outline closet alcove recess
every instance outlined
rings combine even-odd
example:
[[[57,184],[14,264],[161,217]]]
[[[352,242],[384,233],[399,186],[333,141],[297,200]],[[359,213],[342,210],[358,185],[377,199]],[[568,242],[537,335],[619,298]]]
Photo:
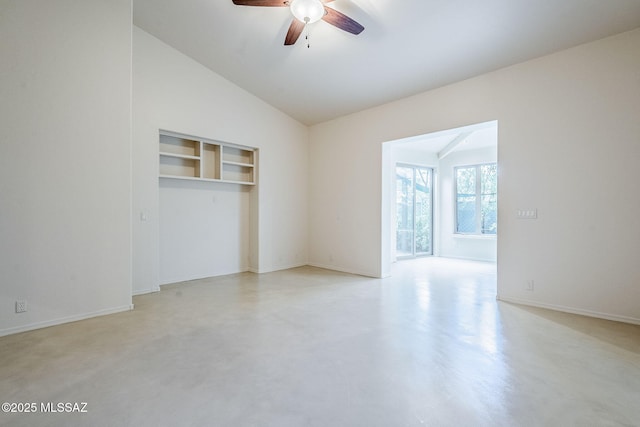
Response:
[[[256,149],[212,140],[189,136],[167,131],[160,131],[159,142],[159,178],[165,178],[221,182],[248,185],[255,185]]]

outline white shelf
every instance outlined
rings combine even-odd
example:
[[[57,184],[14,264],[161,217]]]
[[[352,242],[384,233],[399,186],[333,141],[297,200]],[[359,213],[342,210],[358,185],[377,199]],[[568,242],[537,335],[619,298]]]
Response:
[[[178,158],[187,159],[201,160],[199,156],[186,155],[163,152],[160,152],[159,155],[161,156]]]
[[[205,178],[193,177],[186,176],[170,175],[159,175],[159,178],[173,179],[184,180],[198,181],[209,182],[223,182],[222,180],[218,179]],[[231,183],[233,182],[227,181],[223,181],[226,183]]]
[[[252,164],[243,163],[227,161],[223,161],[222,163],[228,165],[233,165],[243,167],[253,168],[255,166]]]
[[[255,185],[255,149],[216,141],[197,138],[171,132],[161,131],[159,145],[159,178],[166,178],[251,185]]]

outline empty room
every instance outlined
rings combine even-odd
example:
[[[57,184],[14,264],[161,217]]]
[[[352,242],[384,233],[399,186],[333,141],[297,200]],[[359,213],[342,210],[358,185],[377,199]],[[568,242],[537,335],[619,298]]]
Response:
[[[639,426],[640,422],[640,207],[635,174],[640,159],[640,2],[633,0],[490,0],[486,1],[390,0],[0,0],[0,426]]]

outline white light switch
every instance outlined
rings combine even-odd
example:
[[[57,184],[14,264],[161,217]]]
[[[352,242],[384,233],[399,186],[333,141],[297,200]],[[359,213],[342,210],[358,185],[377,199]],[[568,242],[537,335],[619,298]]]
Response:
[[[516,213],[516,215],[518,219],[537,219],[537,210],[536,208],[533,208],[529,209],[518,209]]]

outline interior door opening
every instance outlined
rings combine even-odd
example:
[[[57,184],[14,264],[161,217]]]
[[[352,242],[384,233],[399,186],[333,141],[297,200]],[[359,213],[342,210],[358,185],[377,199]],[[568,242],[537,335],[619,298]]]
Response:
[[[496,263],[499,234],[498,201],[498,121],[490,121],[382,143],[382,201],[381,212],[382,220],[381,277],[391,276],[391,264],[398,260],[426,255]],[[458,175],[472,170],[476,171],[476,185],[472,186]],[[422,215],[426,206],[429,217]]]

